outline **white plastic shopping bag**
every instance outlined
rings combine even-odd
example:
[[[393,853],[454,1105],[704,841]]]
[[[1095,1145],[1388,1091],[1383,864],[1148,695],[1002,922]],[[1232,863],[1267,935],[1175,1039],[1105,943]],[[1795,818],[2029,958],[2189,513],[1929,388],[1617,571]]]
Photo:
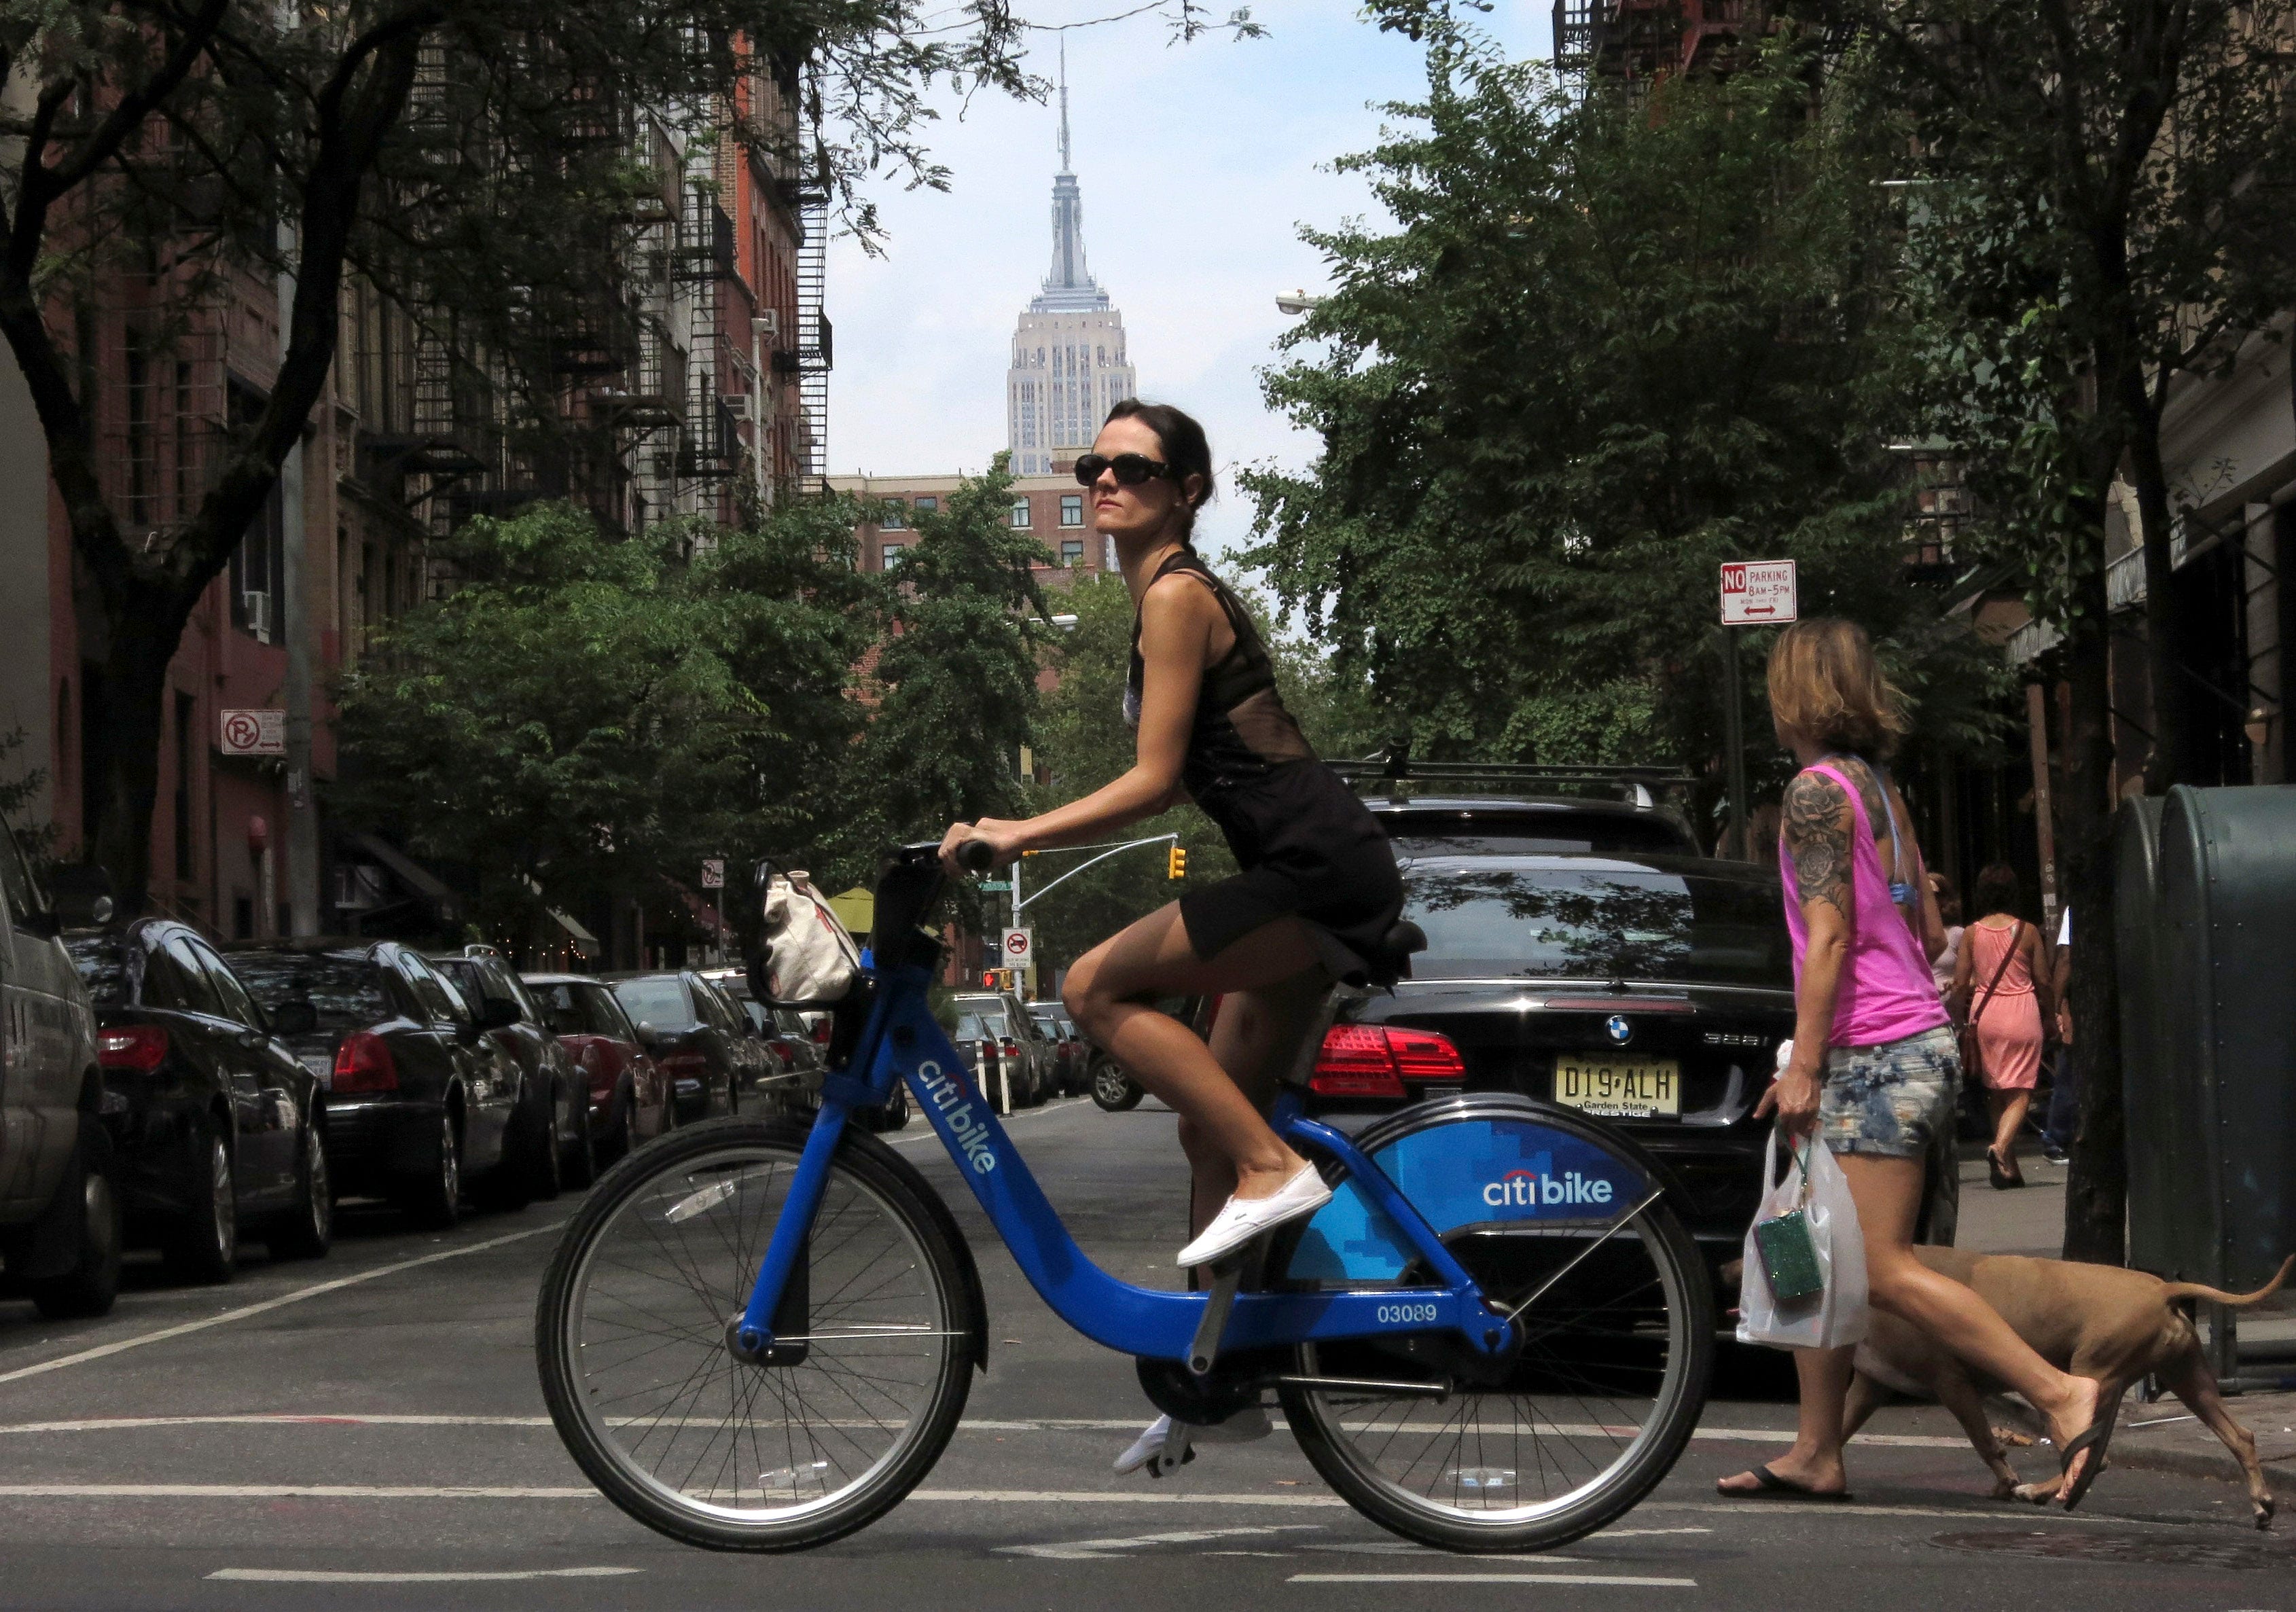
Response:
[[[1867,1330],[1867,1284],[1861,1230],[1845,1175],[1822,1140],[1812,1134],[1804,1151],[1798,1151],[1784,1180],[1767,1189],[1744,1243],[1738,1341],[1784,1347],[1828,1348],[1862,1341]],[[1775,1296],[1758,1235],[1765,1223],[1799,1212],[1803,1216],[1823,1285],[1800,1299]],[[1777,1132],[1773,1129],[1767,1147],[1763,1179],[1767,1185],[1776,1178]]]
[[[763,929],[767,943],[769,962],[766,994],[770,1001],[835,1001],[845,996],[858,975],[860,960],[857,945],[801,870],[773,876],[764,904]]]

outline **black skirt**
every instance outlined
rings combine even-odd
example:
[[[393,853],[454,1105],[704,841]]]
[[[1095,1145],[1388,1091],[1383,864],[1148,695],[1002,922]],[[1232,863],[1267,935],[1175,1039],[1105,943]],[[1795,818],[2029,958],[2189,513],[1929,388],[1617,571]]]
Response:
[[[1221,828],[1242,870],[1238,873],[1180,897],[1181,916],[1193,953],[1205,962],[1270,922],[1289,916],[1305,921],[1325,970],[1336,978],[1356,985],[1390,983],[1381,962],[1385,936],[1400,917],[1404,892],[1388,835],[1358,797],[1319,760],[1285,764],[1259,777],[1204,790],[1198,802]]]

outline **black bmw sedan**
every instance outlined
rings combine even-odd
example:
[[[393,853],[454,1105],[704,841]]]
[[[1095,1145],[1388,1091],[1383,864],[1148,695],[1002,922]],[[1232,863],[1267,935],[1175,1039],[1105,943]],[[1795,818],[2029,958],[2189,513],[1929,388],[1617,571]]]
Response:
[[[323,1121],[324,1085],[275,1034],[274,1023],[198,933],[176,921],[146,918],[115,931],[73,936],[66,942],[96,1009],[98,1056],[104,1084],[103,1112],[114,1148],[113,1182],[122,1201],[129,1240],[159,1246],[174,1274],[201,1283],[229,1281],[243,1231],[265,1240],[275,1256],[315,1257],[328,1252],[332,1229],[332,1191]]]
[[[1448,1091],[1507,1090],[1611,1118],[1651,1150],[1679,1189],[1687,1223],[1714,1264],[1736,1256],[1759,1199],[1766,1124],[1751,1115],[1794,1020],[1791,959],[1775,874],[1750,864],[1669,853],[1576,852],[1520,855],[1412,845],[1403,863],[1406,916],[1423,929],[1430,945],[1392,994],[1374,994],[1327,1035],[1311,1084],[1311,1107],[1324,1113],[1382,1109]]]
[[[327,1086],[324,1133],[340,1193],[389,1197],[424,1225],[450,1226],[459,1218],[464,1179],[480,1180],[507,1207],[525,1201],[525,1179],[511,1144],[522,1091],[519,1068],[486,1035],[508,1020],[481,1006],[474,1011],[414,950],[387,941],[232,947],[230,965],[274,1019],[291,1049]]]

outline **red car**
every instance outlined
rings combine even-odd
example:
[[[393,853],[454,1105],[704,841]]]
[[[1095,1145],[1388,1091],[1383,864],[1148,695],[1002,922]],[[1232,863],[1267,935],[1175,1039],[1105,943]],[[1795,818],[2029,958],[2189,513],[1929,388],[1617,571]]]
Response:
[[[676,1125],[672,1083],[638,1042],[636,1029],[611,988],[603,982],[580,975],[528,974],[521,979],[541,1009],[545,1026],[555,1033],[583,1075],[589,1091],[590,1133],[600,1166],[611,1164],[642,1143],[665,1133]]]

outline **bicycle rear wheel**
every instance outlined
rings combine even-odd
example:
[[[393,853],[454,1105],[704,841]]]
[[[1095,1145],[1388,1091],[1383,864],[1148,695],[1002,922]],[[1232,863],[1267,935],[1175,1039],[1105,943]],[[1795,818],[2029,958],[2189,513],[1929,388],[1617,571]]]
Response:
[[[1464,1552],[1554,1548],[1606,1526],[1646,1497],[1677,1461],[1702,1411],[1714,1349],[1714,1309],[1702,1261],[1692,1239],[1663,1203],[1650,1204],[1567,1272],[1588,1237],[1475,1232],[1446,1240],[1492,1301],[1508,1309],[1561,1276],[1516,1322],[1527,1333],[1521,1352],[1496,1380],[1480,1380],[1466,1349],[1447,1333],[1300,1346],[1295,1367],[1300,1376],[1448,1386],[1443,1396],[1362,1389],[1341,1392],[1283,1386],[1279,1395],[1301,1450],[1336,1492],[1382,1526],[1422,1543]]]
[[[822,1544],[874,1521],[915,1485],[947,1445],[965,1405],[980,1324],[960,1252],[915,1174],[880,1144],[851,1134],[840,1143],[800,1272],[807,1309],[800,1359],[781,1365],[746,1365],[727,1352],[727,1323],[742,1310],[793,1178],[807,1133],[788,1122],[725,1120],[680,1130],[615,1166],[570,1223],[546,1273],[537,1313],[537,1346],[544,1393],[560,1437],[602,1493],[639,1521],[684,1542],[726,1550],[782,1551]]]

